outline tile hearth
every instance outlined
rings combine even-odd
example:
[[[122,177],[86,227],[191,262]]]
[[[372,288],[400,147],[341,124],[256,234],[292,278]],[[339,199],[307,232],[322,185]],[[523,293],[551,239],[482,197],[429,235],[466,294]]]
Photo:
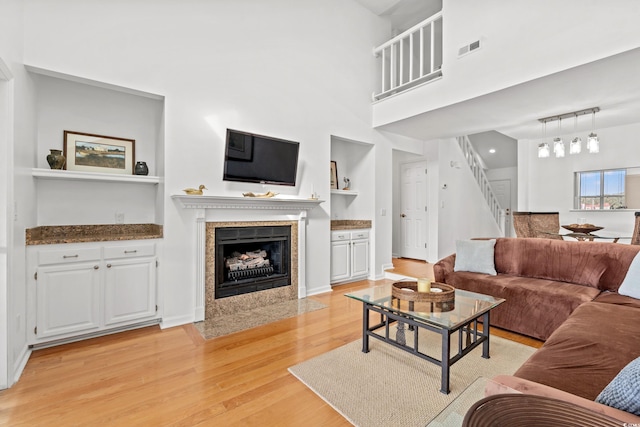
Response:
[[[327,307],[326,305],[308,298],[289,300],[267,306],[218,317],[200,322],[195,323],[195,327],[205,339],[209,339],[241,331],[292,317],[309,312],[319,310]]]

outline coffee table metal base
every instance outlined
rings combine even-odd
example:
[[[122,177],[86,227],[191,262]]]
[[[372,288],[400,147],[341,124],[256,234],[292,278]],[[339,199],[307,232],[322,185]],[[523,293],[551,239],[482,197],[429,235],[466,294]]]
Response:
[[[437,365],[441,367],[441,392],[447,395],[450,391],[449,384],[450,367],[459,360],[481,344],[483,346],[482,357],[489,358],[489,315],[490,311],[471,318],[468,322],[451,329],[443,328],[423,322],[417,321],[410,316],[401,314],[363,301],[363,335],[362,339],[363,345],[362,350],[365,354],[369,352],[369,337],[375,338]],[[418,330],[422,328],[440,334],[442,343],[441,359],[434,358],[420,351],[418,346],[419,336]],[[403,324],[407,324],[410,330],[415,330],[412,347],[406,345],[404,337],[404,328]],[[457,353],[451,356],[451,336],[458,331]],[[380,314],[380,322],[370,326],[369,316],[371,312]],[[398,323],[399,332],[402,327],[402,333],[397,334],[395,338],[391,336],[390,327],[394,322]],[[384,335],[374,332],[384,327]],[[478,327],[478,323],[482,323],[482,331]]]

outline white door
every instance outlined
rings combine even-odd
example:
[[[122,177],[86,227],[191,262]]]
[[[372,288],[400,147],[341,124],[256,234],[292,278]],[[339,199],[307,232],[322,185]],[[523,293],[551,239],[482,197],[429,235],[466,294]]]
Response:
[[[505,209],[505,237],[511,237],[512,235],[511,196],[511,180],[506,179],[504,180],[495,180],[489,181],[493,191],[502,209]]]
[[[354,277],[367,276],[369,272],[369,240],[353,240],[351,243],[352,247],[351,268],[351,276]]]
[[[123,322],[129,322],[134,320],[154,317],[156,313],[156,276],[155,272],[156,258],[137,258],[139,259],[106,260],[105,295],[105,325]]]
[[[345,241],[333,241],[331,244],[331,256],[330,279],[331,283],[338,282],[349,278],[351,274],[350,271],[350,259],[351,255],[350,251],[351,245],[350,239]]]
[[[58,335],[68,335],[74,333],[89,331],[100,327],[100,291],[99,266],[95,263],[81,263],[70,265],[58,265],[39,268],[37,272],[37,338],[43,338]]]
[[[427,181],[426,162],[415,162],[401,165],[400,179],[401,187],[400,201],[401,205],[400,213],[401,229],[401,251],[400,256],[403,257],[423,260],[427,260],[427,250],[426,245],[428,234],[427,223],[428,225],[427,200]]]

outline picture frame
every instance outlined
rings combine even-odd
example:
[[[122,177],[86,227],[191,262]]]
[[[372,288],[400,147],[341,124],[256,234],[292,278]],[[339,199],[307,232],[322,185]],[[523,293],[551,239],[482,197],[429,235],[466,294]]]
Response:
[[[330,171],[331,189],[339,189],[338,180],[337,168],[337,164],[336,161],[331,161],[330,164]]]
[[[64,130],[63,153],[66,158],[65,170],[75,171],[133,175],[135,160],[135,139],[130,139],[93,134]]]

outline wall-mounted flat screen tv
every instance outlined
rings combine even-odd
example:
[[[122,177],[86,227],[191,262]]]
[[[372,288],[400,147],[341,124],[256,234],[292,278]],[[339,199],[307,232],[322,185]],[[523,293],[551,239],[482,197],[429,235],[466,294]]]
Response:
[[[235,130],[227,129],[223,180],[245,182],[295,186],[297,170],[299,147],[299,143]]]

